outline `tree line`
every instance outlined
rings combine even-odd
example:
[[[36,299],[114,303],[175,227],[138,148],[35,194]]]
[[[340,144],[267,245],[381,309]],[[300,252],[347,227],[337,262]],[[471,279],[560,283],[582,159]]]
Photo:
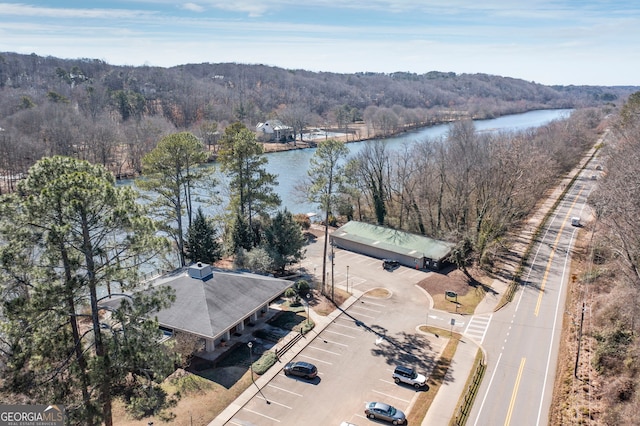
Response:
[[[517,79],[481,74],[457,74],[432,71],[424,74],[404,73],[360,73],[352,74],[318,73],[257,65],[227,64],[188,64],[170,68],[113,66],[96,59],[62,59],[4,52],[0,57],[0,191],[13,190],[17,181],[39,158],[56,155],[73,156],[104,166],[117,176],[142,173],[142,157],[153,149],[160,138],[179,131],[190,131],[214,152],[221,134],[227,126],[239,121],[251,130],[257,123],[279,117],[299,134],[308,126],[348,130],[350,122],[365,120],[368,131],[366,137],[385,136],[410,128],[465,118],[480,119],[544,108],[574,108],[614,103],[626,97],[633,90],[623,87],[546,86]]]
[[[567,383],[580,383],[565,395],[577,401],[595,401],[588,412],[573,412],[574,404],[567,404],[565,409],[559,410],[557,421],[569,418],[571,422],[597,425],[604,424],[634,425],[640,402],[638,390],[640,386],[639,372],[638,318],[640,295],[640,238],[637,215],[640,210],[640,92],[634,92],[616,115],[611,116],[608,122],[608,131],[604,136],[597,155],[589,164],[598,180],[596,188],[590,195],[588,201],[593,210],[593,219],[585,225],[586,244],[575,254],[582,259],[583,268],[573,277],[575,305],[567,307],[567,312],[583,316],[584,322],[580,335],[576,323],[581,320],[576,316],[571,332],[582,347],[581,360],[573,353],[570,361],[572,373],[575,364],[576,374]],[[585,366],[578,370],[578,360]],[[582,385],[588,381],[588,388]]]

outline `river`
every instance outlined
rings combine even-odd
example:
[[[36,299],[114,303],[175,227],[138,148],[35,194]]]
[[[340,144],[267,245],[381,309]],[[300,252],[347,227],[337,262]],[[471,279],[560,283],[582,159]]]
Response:
[[[294,192],[294,187],[306,177],[310,159],[315,152],[315,148],[277,152],[265,154],[268,160],[266,170],[278,176],[279,185],[276,189],[282,200],[282,207],[287,209],[293,213],[319,213],[318,206],[297,199]],[[537,127],[544,125],[552,121],[569,117],[572,110],[568,109],[556,109],[554,110],[541,110],[505,116],[494,119],[476,120],[474,124],[477,131],[503,132],[515,132]],[[445,135],[449,128],[450,124],[443,124],[416,130],[382,140],[392,150],[398,149],[404,145],[429,139],[436,139]],[[351,155],[355,154],[368,144],[374,143],[378,139],[347,143]]]
[[[319,213],[320,209],[317,206],[297,198],[294,189],[297,184],[306,178],[310,160],[315,152],[315,148],[307,148],[265,154],[268,161],[264,169],[277,176],[278,185],[275,190],[282,200],[282,208],[286,208],[293,213]],[[493,131],[515,132],[537,127],[544,125],[552,121],[568,117],[572,109],[554,109],[552,110],[540,110],[504,116],[499,118],[474,121],[475,129],[480,132]],[[410,131],[393,137],[381,139],[391,150],[398,149],[404,145],[431,139],[437,139],[447,134],[450,124],[443,124]],[[202,194],[194,204],[202,206],[207,215],[222,214],[227,203],[228,196],[224,185],[219,185],[221,201],[219,205],[212,206],[205,201],[208,197]],[[375,143],[378,139],[365,140],[367,141],[351,142],[347,144],[351,156],[369,144]],[[118,183],[124,185],[131,185],[134,180],[123,180]],[[224,182],[224,176],[219,175],[219,179]]]

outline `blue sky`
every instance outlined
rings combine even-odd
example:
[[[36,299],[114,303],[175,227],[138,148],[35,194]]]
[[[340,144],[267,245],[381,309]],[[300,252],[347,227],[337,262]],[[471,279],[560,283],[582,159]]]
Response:
[[[229,62],[272,65],[285,68],[346,73],[407,71],[420,74],[432,71],[496,74],[545,84],[640,85],[640,3],[636,0],[265,0],[197,0],[186,2],[175,0],[85,1],[51,0],[27,0],[7,3],[0,0],[0,52],[14,52],[66,58],[96,58],[115,65],[170,66],[189,63],[210,63]]]

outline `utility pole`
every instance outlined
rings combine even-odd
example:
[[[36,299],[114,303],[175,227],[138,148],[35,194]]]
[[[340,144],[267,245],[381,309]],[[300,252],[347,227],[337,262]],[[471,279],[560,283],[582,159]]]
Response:
[[[334,295],[334,267],[335,263],[334,261],[335,257],[334,248],[334,244],[332,240],[331,247],[331,299],[335,304]]]
[[[585,302],[583,302],[582,307],[580,324],[578,338],[578,343],[576,359],[574,371],[574,374],[575,378],[579,379],[578,374],[579,361],[581,345],[581,341],[583,329],[584,314],[586,309],[585,304]]]

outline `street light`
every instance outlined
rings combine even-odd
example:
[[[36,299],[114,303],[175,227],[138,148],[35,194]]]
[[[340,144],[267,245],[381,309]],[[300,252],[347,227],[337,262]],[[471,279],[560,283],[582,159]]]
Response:
[[[307,325],[311,324],[310,323],[310,308],[309,304],[311,296],[309,292],[308,291],[306,295],[307,303]]]
[[[270,404],[270,401],[265,397],[260,388],[255,382],[253,375],[252,356],[252,349],[253,343],[248,341],[247,345],[249,349],[250,359],[250,365],[251,377],[253,384],[257,387],[258,391],[267,404]]]
[[[252,363],[252,346],[253,346],[252,342],[248,342],[247,345],[249,349],[249,351],[250,357],[249,355],[250,361],[250,368],[252,381],[254,381]]]

